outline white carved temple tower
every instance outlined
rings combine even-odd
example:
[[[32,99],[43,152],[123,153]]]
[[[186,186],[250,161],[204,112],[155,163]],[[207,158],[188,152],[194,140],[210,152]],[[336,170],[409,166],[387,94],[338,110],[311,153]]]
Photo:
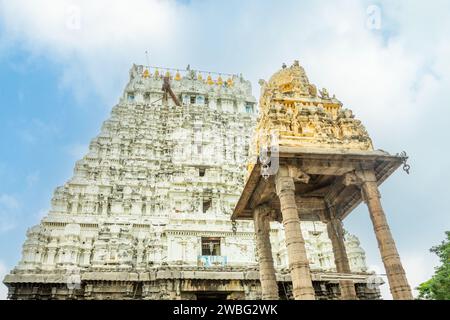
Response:
[[[119,102],[112,110],[110,118],[104,122],[99,135],[91,141],[88,153],[76,163],[73,177],[55,190],[50,211],[40,224],[28,230],[21,261],[3,280],[9,289],[9,299],[195,299],[212,298],[235,299],[260,299],[261,294],[252,221],[231,222],[230,217],[242,190],[250,142],[257,116],[256,100],[252,95],[250,82],[237,75],[220,75],[190,70],[180,71],[134,65],[130,71],[130,79]],[[317,299],[335,299],[339,294],[339,280],[349,276],[336,273],[331,243],[326,232],[326,225],[320,222],[301,222]],[[374,276],[367,272],[364,253],[356,237],[347,234],[345,242],[358,297],[362,299],[379,299],[379,291],[368,284]],[[283,225],[273,221],[270,234],[280,297],[292,298]],[[169,91],[163,91],[166,76]]]

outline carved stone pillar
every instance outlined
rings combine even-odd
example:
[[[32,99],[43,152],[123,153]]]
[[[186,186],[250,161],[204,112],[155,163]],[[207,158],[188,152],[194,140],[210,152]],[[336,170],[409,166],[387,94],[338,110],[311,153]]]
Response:
[[[261,205],[254,209],[254,222],[256,238],[256,242],[259,264],[260,279],[262,291],[262,300],[278,300],[279,298],[274,265],[270,240],[270,216],[271,208],[266,205]]]
[[[331,241],[335,262],[336,268],[338,273],[349,273],[351,272],[344,241],[344,236],[341,219],[332,218],[327,221],[327,227],[328,235]],[[355,286],[352,280],[339,280],[340,287],[342,300],[352,300],[357,299],[356,291],[355,290]]]
[[[305,243],[301,231],[300,221],[295,200],[295,187],[293,178],[288,175],[282,175],[284,170],[280,169],[276,177],[276,191],[280,201],[281,210],[285,234],[288,257],[289,265],[293,286],[293,291],[294,299],[299,300],[315,300],[315,295],[312,283],[308,260],[306,252]]]
[[[384,212],[380,200],[380,194],[378,189],[376,177],[372,169],[357,172],[358,177],[362,180],[361,185],[363,198],[367,204],[381,255],[387,276],[393,298],[397,300],[407,300],[412,299],[411,289],[409,285],[393,238]]]

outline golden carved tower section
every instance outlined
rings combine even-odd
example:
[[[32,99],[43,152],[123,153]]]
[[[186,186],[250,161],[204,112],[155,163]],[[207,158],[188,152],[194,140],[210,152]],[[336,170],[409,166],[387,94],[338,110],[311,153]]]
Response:
[[[261,90],[260,105],[260,117],[256,128],[254,146],[258,149],[254,150],[258,155],[260,146],[268,143],[267,139],[271,133],[277,133],[279,146],[291,147],[302,147],[314,149],[367,150],[373,150],[372,142],[366,130],[359,120],[355,119],[351,110],[342,108],[342,103],[333,96],[331,98],[326,89],[317,90],[316,86],[310,83],[304,69],[299,65],[298,61],[294,61],[293,65],[289,67],[285,66],[273,75],[268,82],[260,79]]]

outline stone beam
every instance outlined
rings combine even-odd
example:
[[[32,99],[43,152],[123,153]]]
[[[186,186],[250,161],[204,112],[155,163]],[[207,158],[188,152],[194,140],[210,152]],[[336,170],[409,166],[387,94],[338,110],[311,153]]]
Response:
[[[299,217],[301,221],[320,221],[320,218],[324,213],[326,209],[325,203],[323,198],[317,197],[305,197],[296,195],[296,204],[298,208]]]
[[[333,183],[329,188],[329,192],[325,197],[325,201],[328,207],[332,206],[336,217],[342,220],[348,215],[351,211],[361,200],[361,194],[359,185],[353,181],[354,172],[350,172],[343,175],[344,176],[337,177]]]
[[[357,163],[353,161],[345,160],[323,159],[298,159],[286,161],[287,163],[291,164],[296,167],[301,168],[301,171],[309,175],[334,175],[339,176],[349,172],[353,171],[358,168]]]
[[[273,187],[273,183],[270,183],[269,179],[272,180],[273,178],[271,177],[267,179],[269,180],[264,179],[260,179],[248,202],[247,208],[248,207],[251,211],[255,208],[260,204],[264,202],[267,202],[271,196],[271,195],[275,193],[275,191]]]

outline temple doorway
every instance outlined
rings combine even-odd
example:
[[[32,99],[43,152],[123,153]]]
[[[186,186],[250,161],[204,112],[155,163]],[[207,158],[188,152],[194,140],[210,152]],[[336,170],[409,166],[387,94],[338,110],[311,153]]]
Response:
[[[197,300],[227,300],[229,293],[230,292],[214,291],[205,291],[201,292],[197,292],[195,293]]]

